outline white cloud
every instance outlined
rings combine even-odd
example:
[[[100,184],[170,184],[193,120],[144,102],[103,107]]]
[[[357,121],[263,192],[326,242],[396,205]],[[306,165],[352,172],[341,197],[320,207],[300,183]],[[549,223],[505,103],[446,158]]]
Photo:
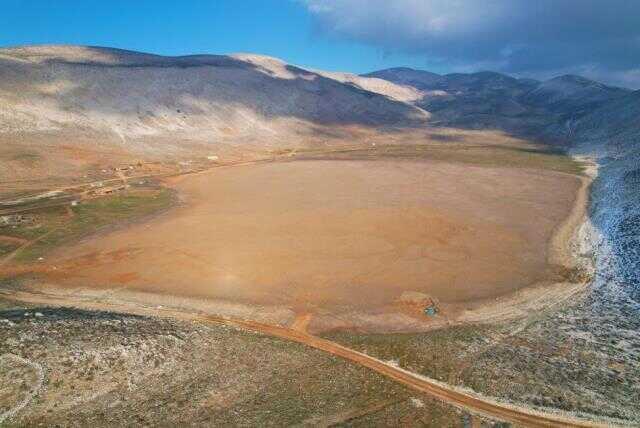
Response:
[[[494,65],[500,70],[517,74],[542,75],[564,69],[593,68],[606,81],[626,84],[636,87],[640,86],[637,70],[640,59],[640,1],[622,0],[372,0],[303,0],[322,31],[330,36],[358,41],[379,47],[388,52],[400,51],[426,56],[433,61],[444,61],[453,69],[473,69],[481,64]]]

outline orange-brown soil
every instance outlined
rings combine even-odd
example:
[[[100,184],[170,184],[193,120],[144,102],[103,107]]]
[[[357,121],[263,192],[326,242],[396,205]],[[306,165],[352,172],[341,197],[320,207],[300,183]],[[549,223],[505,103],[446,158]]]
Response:
[[[271,163],[220,168],[172,181],[184,204],[146,223],[138,224],[58,250],[48,262],[59,267],[54,282],[73,287],[119,288],[262,305],[285,306],[304,313],[398,310],[398,299],[405,290],[429,294],[444,304],[461,304],[500,296],[545,279],[549,241],[555,230],[569,214],[581,181],[575,176],[541,170],[492,167],[429,161],[386,160],[366,161],[317,161]]]

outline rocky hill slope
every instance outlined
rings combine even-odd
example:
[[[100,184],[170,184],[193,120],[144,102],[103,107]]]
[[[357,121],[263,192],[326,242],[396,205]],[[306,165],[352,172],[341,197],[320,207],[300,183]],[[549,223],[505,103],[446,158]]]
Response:
[[[620,150],[625,146],[635,146],[636,150],[640,149],[640,90],[627,94],[607,103],[583,116],[572,124],[573,132],[573,138],[583,143],[591,142],[599,146],[598,142],[605,142],[607,147]]]
[[[358,82],[351,82],[347,79],[336,80],[319,73],[302,69],[273,58],[253,55],[167,57],[105,48],[69,46],[41,46],[0,50],[0,133],[65,132],[116,135],[123,141],[159,136],[212,142],[230,136],[256,139],[287,135],[317,126],[352,125],[376,127],[415,124],[425,120],[428,115],[417,108],[392,98],[394,93],[405,93],[411,90],[385,81],[357,77]],[[382,92],[390,91],[390,96],[366,90],[362,86]]]
[[[598,157],[600,166],[599,178],[595,184],[592,201],[592,219],[603,239],[598,244],[600,280],[603,292],[608,292],[608,299],[617,301],[628,297],[634,301],[632,305],[636,312],[640,312],[640,230],[640,150],[640,91],[636,91],[625,96],[612,101],[593,111],[572,123],[569,129],[575,151]]]
[[[542,82],[531,79],[518,79],[495,72],[459,73],[439,75],[430,72],[405,68],[395,68],[369,73],[364,76],[384,79],[397,84],[411,86],[422,92],[422,97],[415,101],[416,105],[432,113],[432,122],[442,125],[474,129],[495,128],[522,135],[558,139],[562,136],[564,123],[581,117],[611,101],[624,97],[632,91],[626,89],[607,86],[578,76],[568,75],[558,77]]]

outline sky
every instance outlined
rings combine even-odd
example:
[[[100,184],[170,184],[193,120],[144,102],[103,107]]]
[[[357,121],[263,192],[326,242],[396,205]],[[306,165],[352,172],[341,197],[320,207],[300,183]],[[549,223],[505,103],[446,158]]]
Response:
[[[608,83],[640,89],[640,0],[228,0],[30,0],[3,0],[0,18],[0,46],[40,44],[72,44],[113,47],[168,55],[249,52],[274,56],[303,67],[361,73],[392,67],[405,66],[441,73],[493,70],[524,77],[547,78],[567,73],[578,74]]]

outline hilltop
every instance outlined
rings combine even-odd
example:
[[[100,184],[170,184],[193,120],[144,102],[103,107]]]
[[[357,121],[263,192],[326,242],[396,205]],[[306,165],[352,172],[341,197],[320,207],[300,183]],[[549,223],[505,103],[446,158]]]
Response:
[[[401,85],[406,85],[421,91],[421,96],[414,104],[432,113],[432,124],[470,129],[499,129],[522,136],[544,139],[551,143],[567,142],[562,129],[566,121],[574,120],[632,92],[627,89],[609,86],[576,75],[565,75],[542,81],[531,79],[518,79],[501,73],[486,71],[471,73],[456,73],[440,75],[427,71],[404,68],[394,68],[368,73],[363,76],[379,78]]]

